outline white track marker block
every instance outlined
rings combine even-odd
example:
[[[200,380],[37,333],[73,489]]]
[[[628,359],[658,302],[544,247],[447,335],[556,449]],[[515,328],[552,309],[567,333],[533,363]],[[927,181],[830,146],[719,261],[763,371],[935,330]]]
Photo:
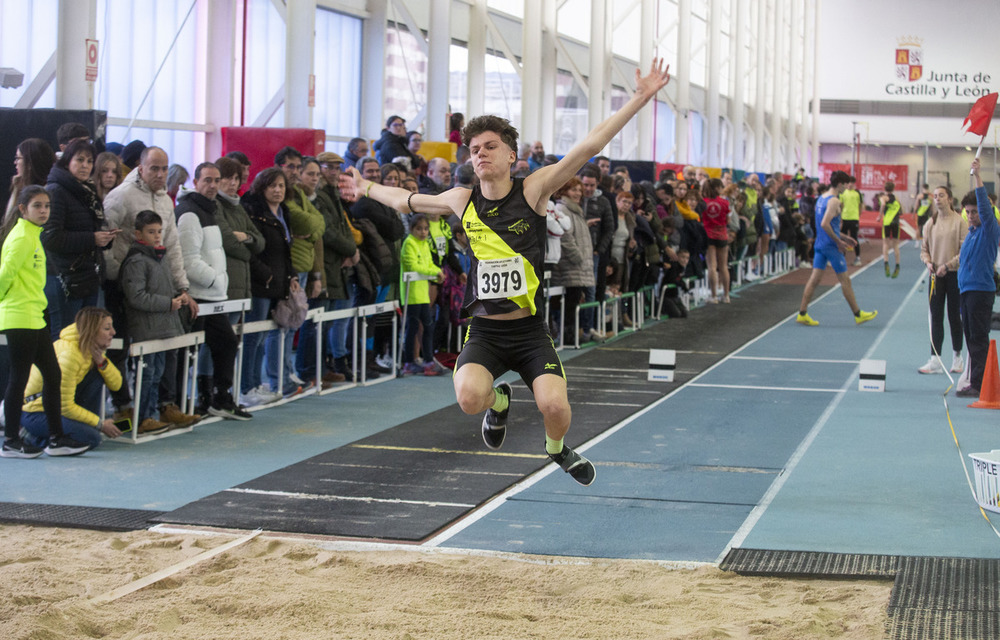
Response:
[[[861,360],[859,364],[859,391],[865,391],[884,392],[886,380],[886,360]]]
[[[663,349],[650,349],[648,379],[650,381],[656,381],[673,382],[676,359],[676,351]]]

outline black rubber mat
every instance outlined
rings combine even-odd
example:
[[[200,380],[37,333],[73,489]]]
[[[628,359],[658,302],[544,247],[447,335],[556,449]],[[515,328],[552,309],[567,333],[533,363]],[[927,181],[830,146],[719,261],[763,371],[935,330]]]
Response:
[[[853,578],[892,579],[896,578],[900,557],[891,555],[856,554],[748,549],[731,549],[721,564],[720,569],[745,575],[792,577]]]
[[[892,640],[980,640],[1000,638],[1000,559],[982,559],[850,554],[749,549],[732,549],[720,565],[721,569],[745,575],[793,577],[868,579],[895,579],[887,609],[886,637]]]
[[[116,531],[127,531],[148,528],[153,517],[163,514],[159,511],[108,508],[0,502],[0,523],[77,528]]]
[[[890,638],[901,640],[964,639],[1000,638],[1000,559],[941,558],[937,557],[907,557],[900,559],[899,571],[890,597],[888,634]]]
[[[455,404],[351,444],[319,455],[184,506],[156,519],[160,522],[293,532],[404,541],[421,541],[549,462],[544,454],[541,416],[523,382],[516,380],[507,437],[502,452],[487,451],[480,438],[480,416],[466,416]],[[565,363],[574,422],[566,440],[571,447],[586,441],[650,404],[792,313],[799,301],[801,287],[769,282],[744,289],[731,305],[715,305],[694,310],[687,320],[667,320],[610,342]],[[684,361],[672,383],[647,383],[648,348],[685,349]]]

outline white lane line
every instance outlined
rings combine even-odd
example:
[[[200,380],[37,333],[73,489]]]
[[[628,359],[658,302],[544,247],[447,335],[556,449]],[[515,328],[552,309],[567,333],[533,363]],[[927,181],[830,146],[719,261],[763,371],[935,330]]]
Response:
[[[687,386],[694,387],[716,388],[737,389],[753,390],[811,392],[842,393],[844,389],[811,388],[797,387],[779,387],[769,386],[747,385],[712,384],[704,383],[688,383]]]
[[[354,496],[342,496],[305,493],[234,488],[224,490],[228,492],[270,496],[309,500],[329,501],[333,502],[340,501],[347,501],[373,503],[403,504],[438,507],[473,508],[475,504],[454,503],[433,501],[421,501]]]
[[[640,403],[620,403],[598,402],[574,401],[570,404],[574,406],[584,405],[585,406],[598,406],[621,407],[643,407],[644,405]],[[528,403],[533,404],[536,402],[532,399],[512,399],[511,402],[520,403]]]
[[[853,385],[857,368],[854,369],[841,388],[845,391],[836,396],[786,463],[784,470],[772,483],[763,497],[744,522],[716,560],[717,564],[721,562],[732,548],[740,546],[763,515],[777,494],[841,402],[847,396],[846,391]],[[914,284],[909,292],[866,353],[863,359],[870,358],[884,338],[922,282],[922,275]]]
[[[612,372],[627,372],[639,374],[644,373],[646,369],[626,368],[591,367],[568,364],[564,364],[564,368],[568,370],[581,371]]]
[[[762,361],[785,362],[823,363],[859,364],[858,360],[817,359],[798,358],[759,356],[733,356],[732,359],[737,360],[753,360]]]
[[[588,389],[585,391],[589,394],[600,393],[611,393],[635,395],[636,394],[650,394],[659,395],[663,392],[660,390],[651,390],[629,389],[618,389],[598,388],[596,389]]]

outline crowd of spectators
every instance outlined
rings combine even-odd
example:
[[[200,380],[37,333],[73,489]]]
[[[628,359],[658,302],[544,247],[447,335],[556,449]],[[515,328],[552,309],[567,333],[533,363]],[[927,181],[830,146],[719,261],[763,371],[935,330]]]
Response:
[[[283,147],[249,185],[250,161],[239,150],[189,169],[169,162],[168,151],[136,141],[99,154],[86,128],[74,122],[59,128],[59,154],[41,139],[29,138],[18,145],[4,229],[29,211],[24,195],[44,187],[51,213],[41,226],[40,242],[46,256],[44,284],[45,334],[65,352],[75,354],[72,388],[61,393],[82,397],[65,426],[91,447],[101,438],[79,434],[81,424],[114,438],[135,414],[139,433],[156,433],[193,424],[207,414],[240,421],[252,418],[246,408],[358,378],[352,354],[364,358],[368,378],[392,372],[393,312],[370,316],[371,345],[355,344],[346,319],[326,324],[324,340],[317,340],[314,322],[297,323],[290,330],[242,335],[244,349],[238,389],[233,374],[239,340],[233,328],[241,314],[199,314],[201,307],[226,300],[250,299],[244,322],[275,318],[282,304],[335,311],[394,299],[407,308],[400,362],[402,375],[440,375],[452,361],[462,327],[461,302],[469,266],[468,243],[459,218],[400,213],[341,184],[342,171],[353,166],[368,180],[432,195],[453,188],[472,189],[477,180],[466,148],[459,147],[458,162],[420,156],[421,135],[394,114],[371,149],[365,138],[352,138],[343,155],[328,151],[309,158],[293,147]],[[633,182],[629,170],[600,155],[555,193],[548,207],[546,263],[551,285],[564,288],[565,311],[550,318],[553,333],[574,330],[578,306],[654,286],[664,288],[663,309],[670,317],[686,317],[685,295],[691,279],[707,276],[709,303],[728,303],[734,266],[750,256],[749,281],[768,273],[771,254],[793,247],[801,264],[809,265],[817,226],[812,214],[821,186],[799,174],[789,183],[778,172],[763,182],[752,172],[737,183],[728,171],[713,179],[702,169],[663,170],[654,181]],[[195,413],[181,410],[184,354],[169,349],[143,358],[143,396],[135,399],[121,377],[136,365],[127,358],[129,342],[168,338],[201,329],[207,335],[195,376],[199,393]],[[522,146],[511,176],[517,179],[558,160],[538,142]],[[584,305],[577,337],[583,342],[607,338],[612,329],[594,305]],[[92,404],[101,380],[111,389],[114,417],[101,423]],[[43,418],[32,418],[21,451],[47,447]],[[112,350],[94,334],[106,322],[104,337],[117,333],[125,348]],[[465,119],[457,113],[450,120],[452,137],[461,130]],[[622,325],[633,325],[635,308],[625,305]],[[30,409],[41,412],[41,376]],[[404,281],[405,272],[418,272],[423,279]],[[17,385],[27,385],[26,373],[18,370]],[[50,433],[62,436],[49,418]]]

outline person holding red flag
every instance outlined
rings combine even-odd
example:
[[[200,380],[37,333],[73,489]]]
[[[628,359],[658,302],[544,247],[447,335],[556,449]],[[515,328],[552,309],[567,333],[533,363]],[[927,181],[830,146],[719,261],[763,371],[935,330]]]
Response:
[[[997,103],[998,93],[991,93],[982,97],[975,102],[968,115],[963,122],[962,126],[969,124],[967,131],[981,136],[981,140],[975,157],[978,159],[980,156],[984,140],[989,129],[992,117]]]
[[[989,348],[989,334],[996,287],[993,278],[994,267],[1000,241],[1000,226],[993,214],[992,207],[980,174],[980,161],[978,157],[972,161],[971,171],[977,187],[963,198],[962,205],[967,215],[970,227],[967,236],[962,243],[959,261],[958,280],[963,330],[969,353],[970,386],[955,393],[960,397],[979,397]]]

